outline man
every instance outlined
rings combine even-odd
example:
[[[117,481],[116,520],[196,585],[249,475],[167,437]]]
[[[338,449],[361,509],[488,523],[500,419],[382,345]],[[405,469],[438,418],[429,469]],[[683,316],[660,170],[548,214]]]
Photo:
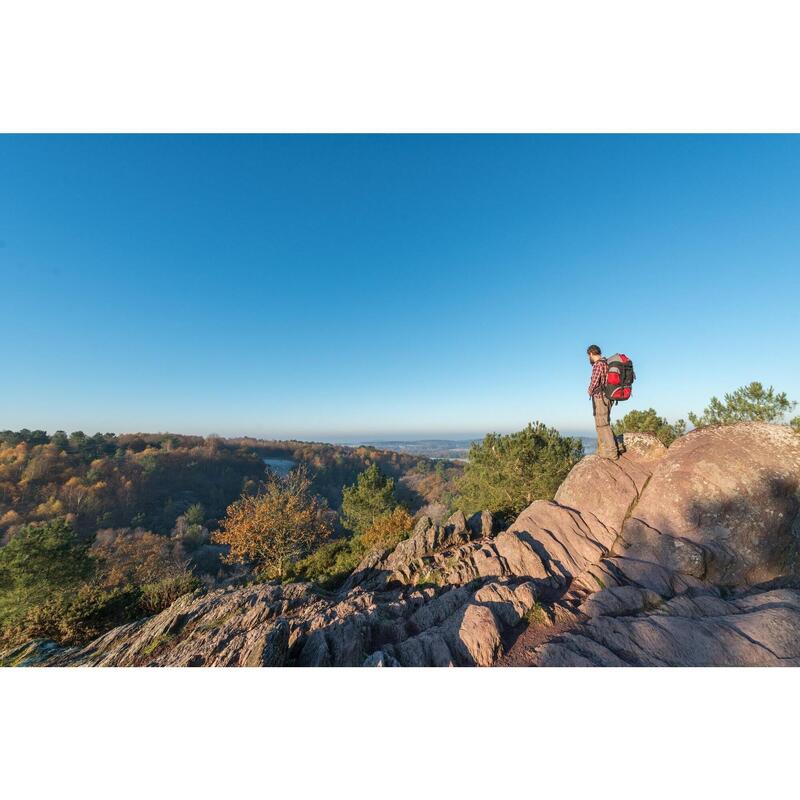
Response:
[[[614,460],[618,459],[619,453],[615,437],[610,425],[611,401],[606,397],[605,390],[608,373],[608,366],[606,359],[602,357],[601,349],[596,345],[590,345],[587,349],[588,358],[592,366],[592,371],[588,390],[592,403],[598,442],[597,451],[598,456]]]

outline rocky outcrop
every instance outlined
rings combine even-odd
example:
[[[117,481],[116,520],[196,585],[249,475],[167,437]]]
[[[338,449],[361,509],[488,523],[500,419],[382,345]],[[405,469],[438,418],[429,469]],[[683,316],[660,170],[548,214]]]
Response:
[[[340,596],[324,596],[307,584],[271,584],[183,597],[156,617],[116,628],[82,648],[58,648],[47,642],[33,643],[4,655],[7,665],[92,666],[357,666],[365,664],[389,666],[456,665],[492,665],[501,650],[503,633],[518,624],[536,601],[535,589],[528,582],[500,580],[469,586],[447,588],[400,586],[377,593],[354,590]]]
[[[576,465],[556,492],[555,501],[584,513],[591,513],[611,530],[619,533],[631,509],[638,501],[649,481],[658,461],[666,454],[667,450],[656,437],[649,434],[626,434],[626,451],[616,462],[595,455],[587,456]]]
[[[624,537],[628,543],[630,557],[656,559],[668,567],[714,583],[730,585],[752,584],[795,572],[797,567],[798,477],[800,473],[800,438],[787,426],[746,423],[730,427],[721,426],[694,431],[679,439],[669,448],[669,457],[660,462],[625,527]]]
[[[373,552],[365,557],[342,587],[345,592],[357,587],[373,589],[382,588],[392,582],[410,583],[433,577],[441,581],[449,571],[442,554],[476,539],[489,539],[494,529],[494,520],[489,512],[473,515],[468,522],[459,510],[442,525],[434,524],[430,517],[424,516],[418,520],[411,537],[399,543],[393,551]],[[465,573],[461,579],[453,575],[447,575],[447,583],[463,583],[475,577]]]
[[[625,597],[598,598],[591,604],[592,618],[569,633],[557,637],[536,649],[534,664],[545,666],[800,666],[800,588],[761,588],[741,591],[726,599],[712,589],[698,593],[684,594],[663,602],[650,591],[634,590]]]
[[[391,551],[370,553],[336,594],[305,584],[262,584],[185,596],[157,616],[114,629],[82,648],[59,648],[51,642],[35,642],[0,656],[0,663],[17,665],[212,666],[489,666],[506,657],[520,631],[538,630],[536,642],[522,663],[542,665],[608,665],[795,664],[800,658],[800,584],[797,580],[797,544],[800,537],[800,437],[780,425],[746,424],[692,432],[666,449],[651,435],[626,434],[626,453],[615,463],[591,455],[576,465],[551,501],[535,501],[503,532],[487,512],[466,519],[459,511],[441,525],[423,516],[411,536]]]
[[[623,452],[641,461],[654,461],[659,460],[666,454],[667,448],[655,435],[649,433],[637,432],[627,432],[618,437],[621,441]]]

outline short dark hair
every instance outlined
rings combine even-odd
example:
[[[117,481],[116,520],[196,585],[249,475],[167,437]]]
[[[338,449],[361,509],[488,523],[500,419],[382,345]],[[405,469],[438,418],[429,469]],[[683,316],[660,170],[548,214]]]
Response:
[[[594,355],[601,355],[601,350],[599,346],[592,344],[587,349],[587,354]]]

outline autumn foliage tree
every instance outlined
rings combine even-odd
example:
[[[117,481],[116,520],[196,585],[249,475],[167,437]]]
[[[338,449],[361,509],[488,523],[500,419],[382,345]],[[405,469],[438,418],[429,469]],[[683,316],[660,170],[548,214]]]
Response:
[[[399,542],[408,537],[414,526],[414,518],[403,506],[397,506],[391,511],[383,514],[376,518],[372,524],[361,537],[362,543],[365,550],[380,549],[384,550],[394,548]]]
[[[174,578],[189,571],[189,562],[178,539],[158,535],[148,531],[123,529],[117,530],[99,531],[90,552],[98,562],[101,568],[101,584],[109,588],[120,587],[132,584],[143,585]]]
[[[220,530],[214,534],[213,541],[230,547],[225,560],[229,563],[253,562],[261,574],[267,577],[283,578],[289,566],[307,554],[330,536],[332,531],[326,506],[310,492],[311,480],[306,469],[302,464],[283,477],[271,472],[256,495],[245,495],[228,507],[225,518],[220,522]]]

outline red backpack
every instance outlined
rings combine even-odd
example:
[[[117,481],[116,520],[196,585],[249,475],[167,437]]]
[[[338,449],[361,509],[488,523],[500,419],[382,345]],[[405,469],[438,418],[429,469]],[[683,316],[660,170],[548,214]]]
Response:
[[[618,353],[607,358],[608,372],[605,390],[606,397],[613,401],[623,401],[630,398],[632,390],[632,385],[635,379],[635,374],[632,361],[624,354]]]

